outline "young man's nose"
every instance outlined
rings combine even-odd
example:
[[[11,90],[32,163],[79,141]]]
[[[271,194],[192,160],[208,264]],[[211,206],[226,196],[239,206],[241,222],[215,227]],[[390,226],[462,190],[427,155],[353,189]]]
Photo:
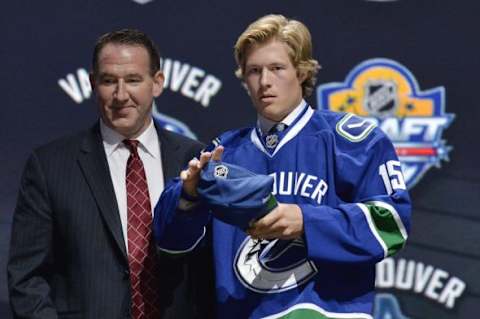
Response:
[[[271,77],[270,70],[267,69],[269,68],[263,68],[261,72],[260,79],[260,85],[263,87],[267,87],[271,85]]]

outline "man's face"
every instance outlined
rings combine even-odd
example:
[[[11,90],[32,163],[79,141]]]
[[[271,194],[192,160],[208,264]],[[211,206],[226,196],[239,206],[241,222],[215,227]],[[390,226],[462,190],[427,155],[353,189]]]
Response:
[[[100,115],[106,125],[128,138],[138,137],[150,124],[153,98],[161,94],[163,87],[163,75],[159,70],[153,77],[150,71],[150,59],[147,51],[144,47],[109,43],[99,52],[97,73],[91,76],[91,83],[96,93]]]
[[[245,61],[244,76],[244,80],[253,103],[258,113],[268,119],[279,122],[288,115],[300,102],[302,98],[302,90],[301,83],[304,81],[297,76],[297,71],[289,58],[287,45],[279,41],[273,40],[265,43],[252,46],[247,52]]]

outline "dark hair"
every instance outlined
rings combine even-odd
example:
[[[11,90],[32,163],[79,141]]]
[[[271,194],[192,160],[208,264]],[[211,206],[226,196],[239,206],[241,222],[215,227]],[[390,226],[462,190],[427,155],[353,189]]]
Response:
[[[148,52],[150,60],[150,71],[153,76],[160,68],[160,56],[155,44],[145,33],[135,29],[122,29],[122,30],[110,32],[99,37],[95,45],[93,53],[92,66],[93,73],[96,74],[98,70],[98,57],[100,52],[106,45],[111,43],[114,44],[138,46],[144,47]]]

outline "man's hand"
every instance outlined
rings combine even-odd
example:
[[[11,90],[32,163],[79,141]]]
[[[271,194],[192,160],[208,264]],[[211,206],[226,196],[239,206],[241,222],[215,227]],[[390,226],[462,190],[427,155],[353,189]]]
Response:
[[[295,204],[285,204],[279,203],[277,207],[264,217],[253,224],[247,231],[249,235],[256,239],[294,239],[299,237],[304,233],[303,215],[299,206]]]
[[[194,158],[188,163],[188,167],[180,173],[180,177],[183,182],[183,191],[188,195],[192,197],[198,197],[197,187],[200,176],[201,169],[211,160],[220,161],[224,150],[223,146],[218,146],[211,152],[204,152],[200,155],[200,159]]]

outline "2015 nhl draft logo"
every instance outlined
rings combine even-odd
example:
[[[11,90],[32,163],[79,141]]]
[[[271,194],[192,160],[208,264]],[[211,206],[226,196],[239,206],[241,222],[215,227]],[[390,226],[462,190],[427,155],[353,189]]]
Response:
[[[443,131],[448,127],[454,118],[454,114],[445,113],[445,91],[443,87],[438,87],[425,91],[421,91],[415,77],[406,67],[390,59],[377,58],[365,61],[354,68],[347,76],[345,82],[324,84],[317,87],[317,101],[320,109],[328,109],[339,112],[350,112],[368,119],[380,127],[391,139],[401,162],[404,175],[408,187],[412,188],[432,166],[440,167],[441,160],[448,160],[448,154],[451,149],[442,138]]]

